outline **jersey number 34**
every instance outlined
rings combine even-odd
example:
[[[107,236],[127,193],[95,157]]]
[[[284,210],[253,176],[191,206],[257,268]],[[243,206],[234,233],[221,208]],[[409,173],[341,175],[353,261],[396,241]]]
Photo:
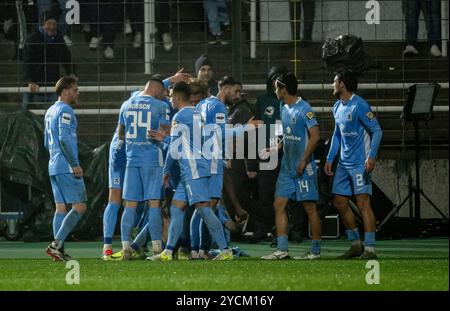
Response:
[[[141,128],[145,128],[145,132],[147,136],[147,132],[151,129],[151,113],[149,110],[148,112],[140,111],[127,111],[126,114],[126,118],[128,122],[129,118],[130,117],[131,117],[129,130],[128,130],[126,134],[126,138],[130,139],[137,138],[138,134],[138,129]],[[146,116],[146,121],[144,122],[142,117],[146,112],[147,117]]]

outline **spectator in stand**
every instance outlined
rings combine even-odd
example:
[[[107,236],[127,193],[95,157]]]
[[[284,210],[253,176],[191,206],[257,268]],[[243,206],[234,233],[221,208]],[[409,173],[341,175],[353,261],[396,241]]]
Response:
[[[29,102],[37,101],[52,102],[56,101],[57,97],[54,92],[42,92],[39,88],[54,86],[60,77],[60,65],[63,66],[67,74],[76,74],[71,59],[71,54],[64,40],[57,32],[57,17],[50,12],[43,12],[41,16],[41,25],[38,32],[31,35],[26,42],[24,55],[25,71],[25,80],[28,84],[30,91],[29,93],[24,93],[21,108],[22,110],[26,110]]]
[[[196,60],[195,65],[195,69],[197,76],[198,79],[202,81],[207,85],[210,95],[212,95],[216,96],[218,92],[218,85],[216,81],[214,79],[214,74],[213,65],[211,61],[208,57],[207,55],[203,54]]]
[[[89,47],[92,50],[98,49],[101,42],[105,48],[103,52],[104,58],[109,60],[114,59],[115,55],[114,50],[114,44],[116,37],[116,32],[121,29],[120,25],[123,25],[123,1],[119,0],[93,0],[85,4],[87,18],[90,25],[91,37]]]
[[[169,0],[156,0],[156,26],[161,37],[163,44],[164,49],[166,52],[170,52],[173,46],[173,42],[171,34],[171,11],[169,3]]]
[[[71,47],[73,43],[67,31],[68,27],[66,20],[66,15],[67,11],[66,4],[68,0],[58,0],[59,13],[57,17],[58,27],[59,33],[64,40],[67,46]],[[53,4],[54,6],[53,0],[37,0],[38,13],[40,17],[43,12],[51,11],[54,9]]]
[[[301,9],[303,6],[303,17],[304,15],[303,24],[302,38],[300,46],[307,47],[311,45],[312,39],[312,34],[315,15],[315,0],[290,0],[290,4],[291,8],[290,10],[292,25],[293,40],[300,41],[300,27]]]
[[[229,17],[227,5],[225,0],[204,0],[203,2],[205,11],[208,19],[208,23],[210,32],[212,37],[208,44],[215,44],[220,43],[224,45],[228,43],[223,40],[223,30],[227,31],[231,29],[230,17]]]
[[[408,0],[403,2],[403,6],[405,15],[406,27],[406,46],[402,56],[406,57],[417,56],[419,53],[415,46],[417,43],[419,24],[419,18],[421,9],[422,9],[427,26],[428,34],[428,41],[430,48],[430,55],[433,57],[441,57],[442,54],[438,45],[441,38],[441,0]]]

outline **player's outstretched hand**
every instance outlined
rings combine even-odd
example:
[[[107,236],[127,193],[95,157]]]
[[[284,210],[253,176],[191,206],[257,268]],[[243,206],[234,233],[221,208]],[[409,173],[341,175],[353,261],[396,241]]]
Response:
[[[182,82],[189,83],[189,81],[192,77],[190,74],[186,73],[183,72],[184,68],[181,68],[180,70],[175,73],[175,75],[171,76],[169,79],[169,80],[171,84],[175,84],[179,82]]]
[[[246,129],[250,130],[254,130],[252,129],[263,127],[261,126],[265,123],[261,120],[257,120],[253,119],[255,118],[254,116],[252,117],[247,121],[247,125],[250,125],[254,126]]]
[[[265,149],[261,149],[259,153],[259,156],[261,160],[266,160],[270,157],[272,150],[271,148],[263,148]]]
[[[334,174],[332,171],[332,162],[326,162],[324,166],[324,170],[326,174],[326,175],[331,176],[335,175]]]
[[[79,166],[72,168],[74,177],[79,178],[83,177],[83,169]]]
[[[373,171],[375,167],[376,162],[375,159],[371,158],[368,158],[365,162],[365,170],[369,173]]]
[[[39,85],[32,82],[31,81],[28,85],[29,88],[31,93],[36,93],[38,92],[40,87],[39,86]]]
[[[161,131],[149,130],[148,132],[148,136],[152,139],[160,142],[164,139],[166,135]]]
[[[251,179],[255,178],[257,176],[257,172],[255,171],[247,171],[247,176]]]

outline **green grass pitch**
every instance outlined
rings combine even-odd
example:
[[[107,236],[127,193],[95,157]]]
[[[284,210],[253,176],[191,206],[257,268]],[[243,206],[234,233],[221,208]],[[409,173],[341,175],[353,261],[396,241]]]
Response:
[[[63,262],[52,262],[43,251],[48,243],[25,243],[0,241],[0,290],[283,290],[444,290],[449,291],[449,282],[448,239],[428,239],[426,240],[407,240],[377,241],[377,249],[379,257],[379,284],[366,284],[366,274],[373,271],[366,267],[367,262],[359,260],[342,261],[333,259],[348,247],[348,242],[340,240],[327,240],[323,242],[322,259],[318,261],[283,260],[279,261],[261,261],[259,257],[273,251],[267,243],[259,244],[236,243],[252,257],[223,262],[205,261],[184,261],[162,262],[137,261],[125,262],[104,262],[99,259],[101,242],[66,242],[66,251],[80,264],[80,285],[70,285],[66,283],[66,274],[70,271]],[[309,241],[298,244],[290,244],[290,255],[299,255],[309,247]],[[120,242],[114,242],[117,248]]]

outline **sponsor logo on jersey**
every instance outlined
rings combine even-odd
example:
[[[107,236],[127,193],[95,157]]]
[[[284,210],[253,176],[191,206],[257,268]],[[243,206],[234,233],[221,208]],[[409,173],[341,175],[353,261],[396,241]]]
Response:
[[[217,113],[216,116],[216,122],[214,123],[221,124],[225,124],[226,118],[225,119],[225,114],[223,113]]]
[[[348,122],[349,121],[352,121],[352,113],[349,113],[347,117]]]
[[[273,116],[274,112],[275,112],[275,108],[273,106],[269,106],[265,108],[264,114],[268,116]]]
[[[65,124],[66,124],[70,125],[71,121],[71,114],[67,113],[63,113],[62,116],[61,122]]]

